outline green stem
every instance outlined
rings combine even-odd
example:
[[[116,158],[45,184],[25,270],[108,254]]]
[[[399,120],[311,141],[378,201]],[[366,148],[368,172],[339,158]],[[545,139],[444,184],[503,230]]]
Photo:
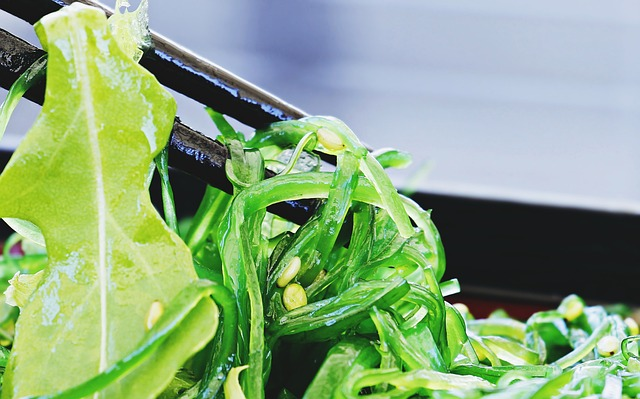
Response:
[[[606,320],[581,344],[572,351],[554,362],[554,364],[563,369],[569,367],[583,359],[586,356],[596,347],[598,341],[607,334],[611,326],[611,321]]]
[[[168,167],[168,148],[166,147],[155,157],[155,162],[161,181],[162,198],[163,208],[166,223],[173,231],[179,234],[179,231],[173,194],[169,178]]]
[[[398,230],[402,237],[407,238],[414,235],[415,231],[409,220],[400,196],[385,171],[375,158],[369,153],[361,162],[361,169],[366,177],[369,179],[378,192],[386,210],[397,225]]]
[[[219,223],[220,218],[229,206],[232,197],[228,194],[212,186],[207,186],[205,192],[204,196],[198,209],[193,219],[185,238],[185,242],[195,256],[205,244],[208,236],[217,230],[215,225]]]
[[[430,211],[424,210],[414,201],[407,197],[400,195],[405,210],[409,216],[422,232],[424,238],[431,252],[429,255],[425,255],[433,267],[437,279],[440,280],[444,274],[446,267],[446,260],[444,248],[440,235],[436,227],[431,218]]]
[[[20,99],[28,89],[41,80],[45,76],[47,61],[46,55],[43,55],[30,66],[12,85],[5,100],[0,107],[0,140],[2,137],[7,127],[10,116],[15,109]]]
[[[623,339],[621,343],[621,351],[625,359],[628,360],[631,358],[633,358],[640,361],[640,357],[636,354],[633,353],[629,348],[629,344],[631,343],[640,341],[640,335],[632,335],[634,336],[629,336]]]
[[[286,166],[279,174],[287,174],[291,172],[294,168],[297,162],[305,148],[311,140],[315,138],[315,133],[309,132],[304,136],[297,145],[290,158]]]
[[[216,303],[222,307],[222,336],[220,345],[212,355],[211,361],[207,364],[201,384],[201,387],[196,398],[201,399],[216,397],[225,380],[227,373],[231,368],[235,359],[236,345],[236,339],[238,316],[236,308],[236,299],[232,293],[225,287],[220,285],[212,285],[211,295]],[[221,374],[224,378],[219,378]]]
[[[241,139],[236,131],[228,122],[224,117],[224,115],[216,111],[209,107],[205,107],[205,109],[220,132],[222,134],[223,138],[228,140]]]
[[[301,277],[300,280],[303,285],[307,285],[313,282],[317,275],[326,265],[330,254],[335,244],[347,214],[351,206],[351,198],[358,183],[359,161],[352,153],[344,153],[338,156],[336,170],[333,177],[327,198],[321,209],[320,227],[316,234],[316,242],[315,249],[319,256],[318,261],[312,263],[309,268],[300,272]]]

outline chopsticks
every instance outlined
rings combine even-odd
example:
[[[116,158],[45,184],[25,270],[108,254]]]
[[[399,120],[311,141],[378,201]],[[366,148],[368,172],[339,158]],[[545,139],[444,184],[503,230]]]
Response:
[[[154,48],[144,54],[141,64],[153,73],[162,84],[247,125],[256,128],[266,127],[271,122],[302,117],[306,114],[269,93],[173,43],[157,34],[152,33]],[[232,186],[226,178],[224,167],[228,154],[225,146],[191,128],[176,118],[169,143],[169,158],[170,166],[192,175],[213,186],[228,192],[232,192]],[[44,55],[44,51],[5,31],[0,28],[0,85],[7,89],[35,60]],[[68,4],[60,0],[0,0],[0,8],[32,24],[48,13],[58,10]],[[313,201],[292,201],[275,205],[268,210],[299,224],[306,221],[318,205]],[[25,97],[39,104],[43,102],[44,85],[39,85],[28,91]],[[83,3],[101,8],[110,15],[111,10],[93,1],[82,0]],[[266,178],[275,174],[267,169]]]
[[[270,123],[280,120],[298,119],[308,114],[215,64],[183,48],[160,35],[152,31],[152,49],[146,52],[140,63],[153,74],[164,85],[180,93],[254,128],[264,128]],[[0,0],[0,8],[23,20],[33,24],[45,15],[73,2],[72,0]],[[113,11],[100,3],[89,0],[80,0],[80,2],[104,10],[107,15],[111,15]]]

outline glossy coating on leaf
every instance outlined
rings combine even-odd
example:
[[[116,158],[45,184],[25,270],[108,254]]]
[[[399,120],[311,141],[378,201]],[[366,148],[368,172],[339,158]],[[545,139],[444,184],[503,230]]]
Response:
[[[19,317],[16,337],[3,388],[3,398],[48,394],[75,386],[103,371],[134,350],[145,337],[145,317],[152,303],[158,301],[167,306],[181,290],[196,279],[188,249],[165,225],[151,204],[145,185],[145,177],[152,159],[165,145],[174,120],[175,102],[154,77],[122,53],[108,31],[105,15],[97,10],[76,3],[42,19],[35,28],[48,54],[47,87],[42,112],[0,177],[0,216],[26,219],[41,228],[47,244],[49,263],[42,281]],[[148,360],[97,397],[154,398],[170,380],[178,367],[194,352],[211,338],[215,324],[202,322],[214,314],[213,304],[207,299],[200,303],[177,340],[168,341]],[[36,345],[43,337],[47,337],[46,345]]]

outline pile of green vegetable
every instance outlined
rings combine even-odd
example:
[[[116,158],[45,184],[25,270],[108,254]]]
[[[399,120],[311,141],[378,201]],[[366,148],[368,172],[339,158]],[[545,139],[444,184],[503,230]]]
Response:
[[[523,323],[500,312],[478,321],[462,306],[449,304],[444,298],[459,291],[457,280],[441,281],[446,267],[442,242],[428,212],[395,190],[384,168],[405,166],[410,157],[393,149],[371,154],[343,122],[327,116],[275,123],[247,138],[213,110],[208,110],[230,155],[225,171],[234,188],[232,195],[208,186],[198,211],[191,220],[178,223],[168,178],[166,145],[176,112],[175,101],[151,74],[138,65],[140,37],[127,32],[140,21],[140,14],[118,13],[109,22],[101,11],[76,3],[42,19],[35,27],[48,57],[16,82],[0,113],[0,124],[5,126],[16,100],[46,68],[47,86],[43,110],[0,176],[0,214],[17,232],[6,241],[0,271],[5,300],[0,309],[0,365],[2,369],[2,398],[359,398],[640,398],[640,364],[637,323],[600,306],[588,306],[577,296],[567,297],[556,310],[536,313]],[[321,207],[305,224],[297,225],[266,211],[271,204],[300,199],[320,199]],[[152,205],[148,189],[155,167],[163,182],[164,220]],[[336,167],[326,171],[317,153],[336,156]],[[265,181],[265,167],[278,173]]]

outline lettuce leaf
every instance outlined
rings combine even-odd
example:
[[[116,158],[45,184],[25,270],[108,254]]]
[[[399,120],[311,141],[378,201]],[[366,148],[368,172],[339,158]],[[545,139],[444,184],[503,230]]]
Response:
[[[145,320],[153,303],[158,301],[166,308],[185,287],[197,280],[188,248],[164,223],[151,202],[144,182],[152,160],[165,146],[173,123],[176,107],[175,101],[154,77],[121,51],[109,31],[105,15],[97,9],[75,3],[41,19],[36,26],[36,32],[48,54],[47,85],[42,111],[0,177],[0,216],[26,220],[40,228],[46,242],[49,263],[38,286],[22,309],[16,328],[16,335],[2,389],[2,398],[50,394],[68,389],[94,377],[134,351],[148,334]],[[215,332],[217,312],[213,302],[205,297],[191,312],[177,339],[168,339],[154,355],[94,397],[152,398],[158,395],[185,361],[208,342]]]

